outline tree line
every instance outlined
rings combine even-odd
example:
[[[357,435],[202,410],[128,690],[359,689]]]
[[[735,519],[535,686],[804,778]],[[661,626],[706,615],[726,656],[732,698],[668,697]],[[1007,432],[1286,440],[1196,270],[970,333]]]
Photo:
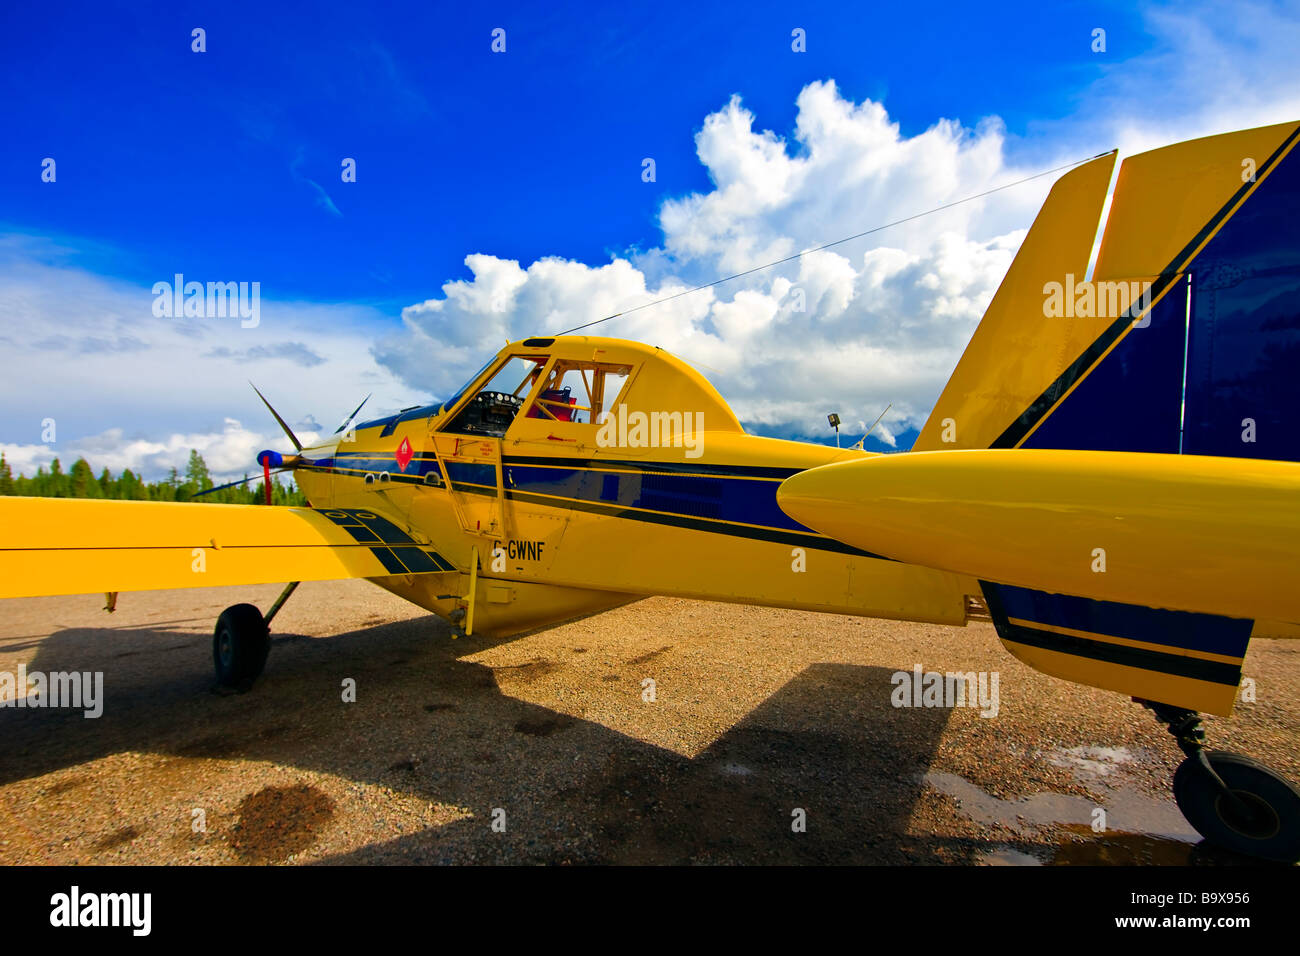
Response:
[[[226,488],[195,498],[197,493],[214,487],[206,462],[197,451],[192,448],[184,477],[173,467],[165,480],[149,482],[127,469],[116,477],[105,467],[97,478],[85,458],[78,458],[68,471],[64,471],[59,459],[55,456],[48,469],[41,465],[33,477],[16,476],[0,451],[0,495],[46,497],[162,501],[195,501],[202,503],[259,504],[265,503],[264,480]],[[271,480],[272,505],[306,506],[306,498],[291,479],[284,483],[275,475]]]

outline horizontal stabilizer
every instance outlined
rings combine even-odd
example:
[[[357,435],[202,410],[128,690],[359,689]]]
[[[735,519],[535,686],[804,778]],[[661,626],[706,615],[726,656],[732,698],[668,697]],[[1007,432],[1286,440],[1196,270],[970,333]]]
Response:
[[[1086,597],[1241,618],[1300,622],[1300,591],[1289,583],[1300,556],[1300,464],[1178,455],[1022,449],[913,453],[831,464],[791,476],[778,489],[778,502],[790,516],[825,535],[897,560],[1003,583]]]

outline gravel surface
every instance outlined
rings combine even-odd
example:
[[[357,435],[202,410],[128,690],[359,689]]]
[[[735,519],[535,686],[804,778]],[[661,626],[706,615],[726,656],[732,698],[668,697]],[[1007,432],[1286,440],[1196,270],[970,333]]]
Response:
[[[102,595],[0,601],[0,671],[103,671],[104,714],[87,720],[81,710],[0,708],[0,856],[2,863],[536,863],[1235,864],[1242,860],[1200,845],[1167,794],[1180,753],[1147,712],[1124,698],[1036,674],[1002,650],[989,623],[951,628],[658,598],[501,643],[455,635],[447,624],[363,581],[304,583],[276,620],[267,671],[249,694],[224,696],[212,692],[211,629],[222,608],[245,600],[267,609],[280,589],[273,586],[123,594],[113,615],[102,612]],[[1245,753],[1298,781],[1300,642],[1254,641],[1245,667],[1258,695],[1230,720],[1207,720],[1211,746]],[[892,675],[918,664],[926,671],[998,672],[999,714],[987,719],[974,708],[894,708]],[[1106,812],[1106,831],[1092,830],[1098,806]],[[356,702],[342,701],[347,679],[355,680]]]

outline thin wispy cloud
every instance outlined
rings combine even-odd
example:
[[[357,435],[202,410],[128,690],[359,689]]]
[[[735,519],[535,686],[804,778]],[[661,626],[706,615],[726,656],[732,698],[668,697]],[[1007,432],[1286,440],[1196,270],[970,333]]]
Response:
[[[300,170],[304,163],[305,149],[299,148],[294,160],[290,165],[290,171],[295,181],[304,184],[312,190],[315,196],[315,204],[323,208],[334,217],[343,218],[343,214],[323,187],[312,179],[302,175]]]
[[[286,360],[305,368],[310,368],[324,364],[326,359],[301,342],[285,342],[270,346],[257,346],[241,349],[222,347],[214,348],[202,354],[204,358],[230,359],[242,362],[254,362],[267,359],[279,359]]]
[[[342,213],[328,194],[320,185],[313,180],[309,179],[303,179],[317,193],[317,204],[323,207],[331,214],[339,218],[343,217]]]

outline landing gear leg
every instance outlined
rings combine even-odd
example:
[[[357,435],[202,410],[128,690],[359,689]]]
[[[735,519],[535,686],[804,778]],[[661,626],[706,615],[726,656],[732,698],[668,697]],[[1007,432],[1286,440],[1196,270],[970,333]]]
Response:
[[[1300,862],[1300,790],[1270,769],[1246,757],[1226,751],[1207,751],[1199,713],[1158,703],[1140,700],[1170,732],[1186,756],[1173,775],[1174,800],[1190,824],[1209,842],[1242,854],[1285,863]]]
[[[291,582],[286,587],[266,615],[264,619],[268,626],[279,611],[298,587],[301,582]]]
[[[292,582],[284,590],[265,617],[256,606],[249,604],[234,605],[221,613],[214,628],[213,649],[214,662],[219,689],[230,690],[242,693],[248,691],[263,671],[270,647],[269,626],[271,621],[300,583]]]

